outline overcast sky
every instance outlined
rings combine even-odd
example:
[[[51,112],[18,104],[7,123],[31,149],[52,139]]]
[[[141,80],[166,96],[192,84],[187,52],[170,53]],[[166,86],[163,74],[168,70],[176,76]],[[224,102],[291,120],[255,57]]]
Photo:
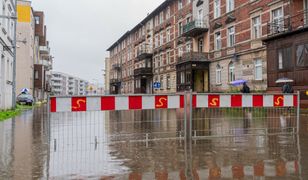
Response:
[[[151,12],[160,4],[165,0],[32,0],[32,6],[34,10],[45,12],[45,22],[47,26],[47,39],[49,40],[52,54],[55,58],[54,63],[54,70],[66,73],[88,80],[92,82],[96,82],[93,78],[98,80],[102,83],[102,76],[103,72],[101,71],[104,67],[104,60],[108,55],[107,49],[127,31],[131,29]]]

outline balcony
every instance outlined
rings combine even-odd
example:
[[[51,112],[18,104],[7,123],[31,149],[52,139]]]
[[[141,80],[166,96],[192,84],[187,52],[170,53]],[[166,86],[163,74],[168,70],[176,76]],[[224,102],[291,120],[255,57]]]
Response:
[[[203,20],[195,20],[193,21],[192,21],[183,26],[183,31],[182,36],[187,37],[195,37],[202,34],[203,33],[208,31],[208,27],[206,22]]]
[[[144,67],[143,68],[139,68],[134,70],[134,76],[143,76],[147,77],[148,76],[152,76],[153,74],[152,68]]]
[[[178,64],[180,64],[188,62],[209,62],[208,55],[208,53],[200,52],[184,52],[178,59],[177,65]]]
[[[47,70],[51,70],[52,68],[52,62],[48,60],[41,60],[42,64]]]
[[[144,48],[140,48],[137,53],[137,59],[140,60],[147,58],[152,58],[153,54],[153,52],[151,48],[147,47],[142,47]]]
[[[110,80],[110,84],[117,84],[121,82],[122,81],[118,78],[113,78],[111,79]]]
[[[114,70],[121,70],[121,64],[117,63],[118,64],[113,64],[112,67]]]
[[[39,49],[40,49],[40,53],[43,54],[50,54],[50,48],[47,46],[40,46]]]
[[[304,10],[300,12],[299,12],[292,16],[286,18],[282,18],[279,20],[274,20],[273,22],[269,22],[267,25],[267,37],[268,39],[272,39],[274,37],[278,37],[299,31],[301,31],[308,28],[308,10]]]

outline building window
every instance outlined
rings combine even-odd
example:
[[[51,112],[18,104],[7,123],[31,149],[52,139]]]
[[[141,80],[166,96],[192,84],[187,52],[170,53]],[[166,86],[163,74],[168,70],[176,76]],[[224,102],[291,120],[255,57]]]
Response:
[[[189,18],[188,16],[186,19],[186,24],[188,24],[191,20],[190,16]]]
[[[160,66],[163,65],[164,65],[163,54],[160,54]]]
[[[166,60],[167,62],[165,63],[170,64],[170,51],[167,51],[166,56]]]
[[[191,83],[191,72],[189,71],[187,72],[186,73],[186,82],[187,84]]]
[[[159,23],[162,24],[164,20],[163,14],[164,15],[162,11],[159,16]]]
[[[178,35],[181,36],[183,31],[182,22],[179,22],[178,25],[178,33],[179,31]]]
[[[164,39],[163,34],[163,30],[160,34],[160,41],[158,42],[160,42],[159,46],[162,46],[163,44],[163,37]]]
[[[252,27],[253,25],[252,31],[252,35],[253,39],[257,39],[261,37],[261,20],[260,16],[258,16],[253,18],[252,19]]]
[[[220,0],[214,0],[214,18],[218,18],[220,15]]]
[[[180,74],[180,83],[183,84],[185,83],[185,72],[182,71]]]
[[[161,85],[160,89],[164,89],[164,77],[162,76],[160,76],[160,83]]]
[[[203,38],[199,38],[198,41],[198,52],[203,52]]]
[[[226,2],[227,4],[226,9],[227,7],[227,12],[233,11],[234,9],[234,0],[227,0]]]
[[[257,59],[255,62],[255,80],[262,80],[263,78],[262,79],[263,75],[263,70],[262,63],[262,59]]]
[[[234,26],[230,27],[228,29],[228,47],[233,47],[235,43],[235,30]]]
[[[182,57],[183,53],[183,48],[184,47],[180,46],[178,48],[178,56],[181,57]]]
[[[169,42],[170,42],[171,38],[170,29],[169,27],[166,31],[166,41]]]
[[[204,18],[203,13],[203,9],[200,9],[198,12],[198,19],[201,23],[203,20],[203,16]]]
[[[284,30],[284,26],[283,11],[281,6],[280,8],[278,8],[272,11],[272,25],[271,27],[272,33],[278,33]]]
[[[178,0],[178,10],[182,9],[183,7],[183,0]]]
[[[303,45],[305,44],[297,46],[296,51],[296,65],[299,67],[307,67],[308,65],[308,44]]]
[[[186,45],[186,52],[190,52],[191,50],[191,45],[189,41]]]
[[[166,14],[166,19],[169,19],[170,17],[170,6],[168,6]]]
[[[286,48],[283,48],[278,50],[278,69],[281,70],[288,69],[292,68],[293,64],[292,66],[292,48],[290,47]]]
[[[35,16],[35,23],[36,25],[40,24],[40,17],[39,16]]]
[[[167,85],[167,89],[171,89],[171,84],[170,75],[167,75],[166,84]]]
[[[155,16],[155,21],[154,22],[156,27],[158,24],[158,16]]]
[[[231,62],[229,65],[229,82],[235,81],[235,70],[234,63]]]
[[[220,65],[218,64],[216,67],[216,84],[221,84],[221,73],[222,69]]]
[[[220,32],[216,32],[215,35],[215,50],[220,50],[221,48],[221,33]]]
[[[156,47],[160,46],[157,44],[159,43],[158,40],[158,34],[156,34],[155,37],[155,47]]]

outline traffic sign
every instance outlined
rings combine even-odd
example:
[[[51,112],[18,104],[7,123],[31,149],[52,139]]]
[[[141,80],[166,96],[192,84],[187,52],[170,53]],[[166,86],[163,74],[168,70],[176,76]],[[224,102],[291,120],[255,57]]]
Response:
[[[161,87],[161,83],[159,82],[154,82],[153,85],[154,90],[155,89],[159,89]]]

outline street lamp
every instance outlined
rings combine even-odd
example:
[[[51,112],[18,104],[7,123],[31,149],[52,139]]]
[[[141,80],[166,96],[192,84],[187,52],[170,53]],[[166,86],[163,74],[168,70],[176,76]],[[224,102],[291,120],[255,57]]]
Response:
[[[17,0],[15,0],[14,8],[15,16],[10,16],[0,15],[0,19],[1,18],[11,19],[14,20],[14,30],[13,47],[13,71],[12,88],[12,108],[15,109],[16,107],[16,47],[17,27],[17,15],[16,17],[17,11]]]

